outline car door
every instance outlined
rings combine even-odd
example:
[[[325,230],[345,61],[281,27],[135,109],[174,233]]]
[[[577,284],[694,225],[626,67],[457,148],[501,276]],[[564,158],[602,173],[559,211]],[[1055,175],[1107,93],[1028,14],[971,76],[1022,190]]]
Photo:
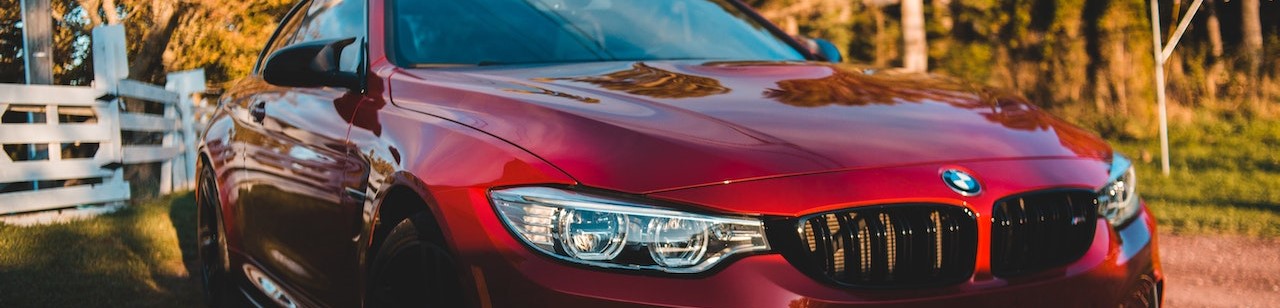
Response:
[[[248,119],[237,135],[243,146],[243,179],[238,182],[239,212],[237,216],[243,252],[251,261],[244,269],[252,284],[274,300],[286,304],[333,306],[357,306],[355,238],[360,220],[360,204],[342,189],[343,174],[359,165],[359,160],[347,143],[347,133],[360,93],[344,88],[298,88],[269,85],[258,75],[250,78],[241,86],[256,89],[250,98],[245,99]],[[270,51],[295,44],[340,37],[364,37],[364,2],[351,0],[318,0],[302,5],[274,40],[264,57],[270,57]],[[341,55],[343,71],[354,72],[363,68],[359,44],[354,44]]]

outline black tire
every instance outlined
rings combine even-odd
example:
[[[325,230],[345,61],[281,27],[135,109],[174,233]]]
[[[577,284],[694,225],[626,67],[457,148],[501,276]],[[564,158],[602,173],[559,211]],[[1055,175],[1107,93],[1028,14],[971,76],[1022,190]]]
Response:
[[[196,193],[197,219],[197,245],[201,275],[205,300],[209,307],[247,307],[248,304],[240,293],[236,291],[231,281],[231,276],[226,268],[229,266],[227,245],[225,237],[226,232],[222,221],[221,210],[221,204],[215,174],[210,166],[201,160]]]
[[[440,242],[438,233],[426,216],[421,214],[398,222],[382,243],[373,259],[369,274],[367,297],[367,307],[459,307],[463,305],[461,287],[456,262]]]

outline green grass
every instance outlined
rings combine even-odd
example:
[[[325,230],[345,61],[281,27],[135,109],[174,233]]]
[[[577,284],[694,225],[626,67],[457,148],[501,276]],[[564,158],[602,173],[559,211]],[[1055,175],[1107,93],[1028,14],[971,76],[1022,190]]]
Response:
[[[1185,234],[1226,234],[1271,237],[1280,237],[1280,121],[1274,120],[1234,121],[1206,120],[1193,124],[1179,124],[1170,126],[1171,174],[1167,177],[1160,174],[1158,140],[1138,141],[1113,141],[1113,145],[1137,162],[1140,193],[1155,213],[1163,231]]]
[[[0,307],[194,307],[203,305],[198,274],[189,271],[195,261],[194,234],[195,209],[192,194],[187,193],[133,205],[114,213],[82,221],[48,226],[19,227],[0,224]]]

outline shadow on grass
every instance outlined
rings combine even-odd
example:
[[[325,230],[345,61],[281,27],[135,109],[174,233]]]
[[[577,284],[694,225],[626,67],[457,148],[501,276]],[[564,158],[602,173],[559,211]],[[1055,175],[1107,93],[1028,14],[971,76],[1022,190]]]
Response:
[[[198,219],[196,206],[194,202],[194,195],[189,193],[171,200],[168,215],[171,223],[174,230],[184,267],[196,283],[196,287],[200,289],[200,285],[199,257],[197,247],[196,220]]]
[[[194,222],[194,206],[191,194],[187,193],[129,206],[117,212],[86,220],[56,225],[26,227],[0,226],[0,307],[202,307],[199,278],[190,274],[188,269],[195,260],[191,226]]]

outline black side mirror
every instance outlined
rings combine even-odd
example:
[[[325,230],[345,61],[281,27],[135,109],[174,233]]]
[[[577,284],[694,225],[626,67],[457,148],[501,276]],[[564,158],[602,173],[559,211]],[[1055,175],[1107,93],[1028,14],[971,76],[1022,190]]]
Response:
[[[801,37],[799,39],[812,54],[816,55],[829,62],[836,63],[840,63],[842,59],[839,49],[833,44],[825,39]]]
[[[318,87],[322,86],[339,87],[355,90],[361,89],[361,82],[358,74],[340,71],[340,57],[344,48],[355,42],[356,38],[350,38],[312,41],[285,47],[273,53],[266,62],[263,71],[263,78],[269,83],[274,85],[292,87]]]

